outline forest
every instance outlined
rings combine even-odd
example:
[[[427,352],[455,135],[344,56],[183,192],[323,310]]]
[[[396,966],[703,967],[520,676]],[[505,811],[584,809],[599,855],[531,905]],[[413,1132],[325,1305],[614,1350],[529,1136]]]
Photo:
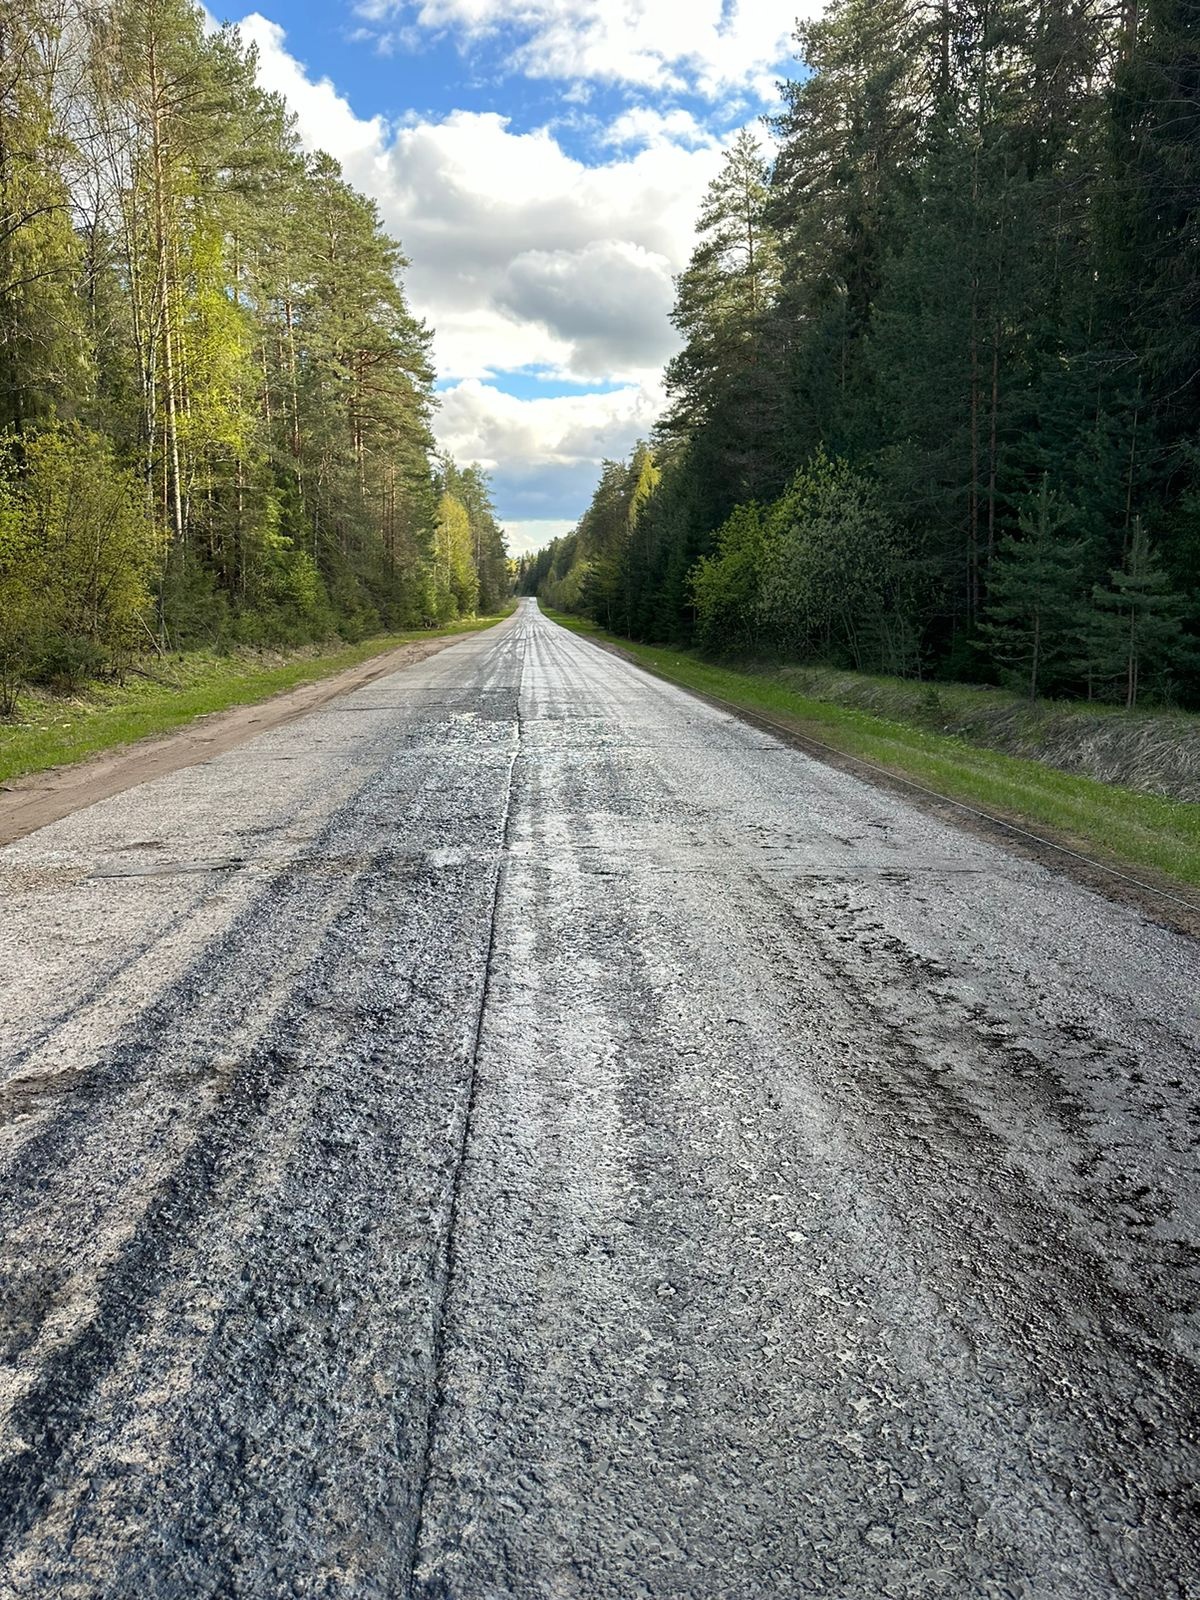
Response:
[[[284,103],[256,85],[255,57],[232,28],[214,30],[191,0],[4,0],[0,8],[0,713],[25,681],[68,685],[116,669],[135,652],[230,644],[285,645],[443,621],[498,609],[509,587],[506,551],[483,474],[439,457],[429,428],[434,396],[428,331],[410,312],[401,283],[405,260],[370,200],[350,188],[329,156],[305,154]]]
[[[522,564],[521,589],[628,636],[734,655],[820,661],[869,672],[1004,684],[1026,694],[1200,705],[1200,6],[1195,0],[838,0],[797,34],[798,71],[766,140],[740,134],[708,192],[672,316],[683,346],[666,371],[669,405],[654,438],[625,462],[606,462],[594,499],[575,531]]]

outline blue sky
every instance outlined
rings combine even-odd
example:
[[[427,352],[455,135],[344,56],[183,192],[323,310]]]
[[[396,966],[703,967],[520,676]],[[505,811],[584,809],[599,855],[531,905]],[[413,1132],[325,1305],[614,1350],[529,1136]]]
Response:
[[[796,9],[765,0],[346,0],[260,0],[262,11],[229,15],[259,47],[261,79],[290,100],[306,143],[336,155],[351,182],[372,195],[412,261],[406,282],[413,307],[434,328],[439,397],[437,437],[463,463],[479,461],[492,475],[497,507],[514,548],[532,548],[571,525],[585,507],[604,457],[624,454],[648,432],[662,404],[661,370],[677,343],[669,322],[673,276],[687,263],[698,204],[731,136],[773,107],[776,80],[789,70]]]

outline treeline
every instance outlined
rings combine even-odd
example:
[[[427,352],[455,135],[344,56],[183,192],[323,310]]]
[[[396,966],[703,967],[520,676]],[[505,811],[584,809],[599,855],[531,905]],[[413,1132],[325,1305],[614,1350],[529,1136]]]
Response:
[[[257,87],[254,55],[230,28],[212,32],[191,0],[5,0],[0,7],[0,701],[24,678],[76,680],[135,648],[233,641],[285,643],[436,621],[498,607],[508,587],[506,551],[482,475],[436,458],[429,426],[433,401],[428,332],[409,312],[400,279],[405,260],[369,201],[346,184],[332,158],[304,154],[284,102]]]
[[[1197,703],[1200,569],[1200,6],[1193,0],[839,0],[799,33],[799,54],[812,74],[786,86],[772,161],[743,134],[707,194],[692,261],[678,280],[674,321],[685,343],[666,373],[671,404],[650,452],[640,446],[630,464],[607,464],[595,501],[575,533],[525,565],[523,586],[638,637],[811,658],[867,670],[1019,683],[1028,693],[1086,694],[1134,703],[1144,691]]]

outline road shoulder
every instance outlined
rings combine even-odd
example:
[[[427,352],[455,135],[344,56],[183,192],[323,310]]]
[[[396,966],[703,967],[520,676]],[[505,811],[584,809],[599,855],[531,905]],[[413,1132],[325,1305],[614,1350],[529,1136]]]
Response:
[[[673,668],[675,653],[663,648],[642,647],[599,630],[568,625],[580,638],[708,704],[772,734],[824,764],[896,793],[910,804],[948,824],[1003,846],[1006,850],[1050,868],[1117,903],[1131,907],[1161,926],[1200,938],[1200,895],[1193,884],[1156,868],[1151,862],[1116,853],[1086,834],[1054,826],[1042,817],[995,806],[983,809],[951,795],[935,791],[898,768],[889,768],[827,742],[836,735],[822,725],[823,740],[804,718],[774,708],[766,715],[760,707],[708,692]],[[1015,758],[999,756],[1000,761],[1015,762]]]
[[[472,635],[462,633],[404,644],[335,674],[310,681],[266,699],[199,716],[179,729],[107,750],[79,762],[9,779],[0,793],[0,848],[84,808],[148,781],[200,763],[314,711],[331,700],[426,659]]]

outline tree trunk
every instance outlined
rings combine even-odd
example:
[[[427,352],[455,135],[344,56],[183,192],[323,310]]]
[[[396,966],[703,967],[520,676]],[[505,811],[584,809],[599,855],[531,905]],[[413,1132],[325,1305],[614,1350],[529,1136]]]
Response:
[[[1136,706],[1138,690],[1138,658],[1136,624],[1136,609],[1131,607],[1127,662],[1127,686],[1126,709],[1132,711]]]
[[[167,506],[175,539],[180,550],[185,548],[185,526],[182,494],[175,369],[172,345],[172,311],[170,293],[170,260],[161,89],[158,72],[157,41],[151,38],[148,60],[152,110],[151,125],[155,247],[157,259],[158,286],[159,340],[163,360],[164,440]]]
[[[989,457],[987,535],[987,555],[989,570],[994,556],[996,527],[996,506],[997,484],[999,367],[1000,361],[1000,326],[998,318],[994,325],[992,355],[989,436]]]
[[[967,612],[969,621],[973,622],[977,613],[978,600],[979,498],[980,469],[978,302],[978,275],[972,279],[970,318],[970,377],[969,422],[970,450],[967,526]]]

